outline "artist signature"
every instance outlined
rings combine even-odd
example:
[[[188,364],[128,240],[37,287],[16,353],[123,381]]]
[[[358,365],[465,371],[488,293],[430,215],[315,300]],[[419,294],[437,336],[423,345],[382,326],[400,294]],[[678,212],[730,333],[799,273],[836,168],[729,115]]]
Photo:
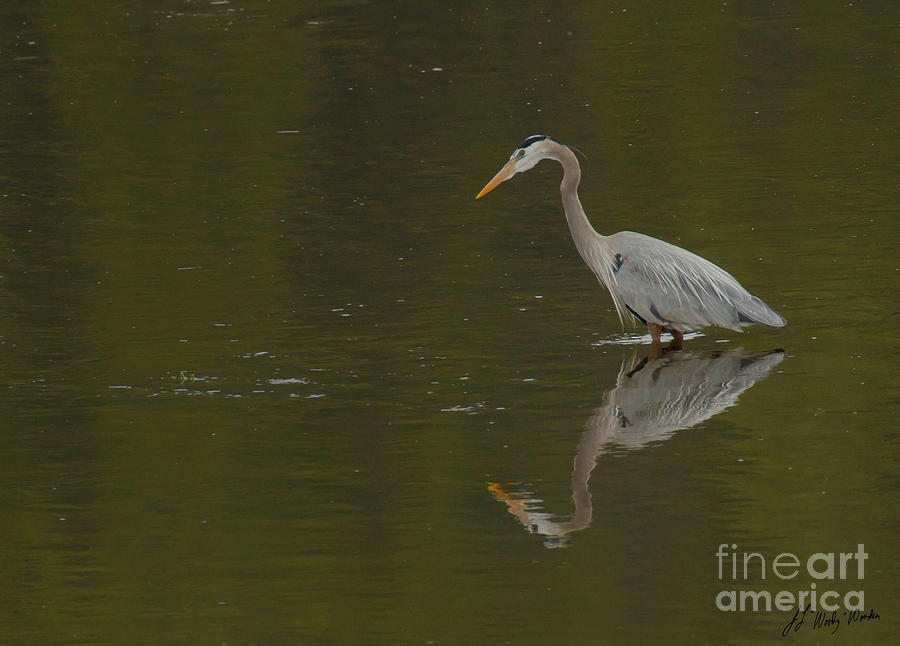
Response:
[[[782,637],[787,637],[790,633],[799,631],[802,626],[806,625],[814,630],[828,630],[832,634],[836,633],[843,623],[848,626],[853,624],[880,620],[880,615],[872,608],[868,613],[858,610],[844,611],[839,616],[837,611],[828,612],[824,611],[816,611],[809,621],[807,615],[812,607],[808,604],[805,609],[796,611],[793,617],[782,630]]]

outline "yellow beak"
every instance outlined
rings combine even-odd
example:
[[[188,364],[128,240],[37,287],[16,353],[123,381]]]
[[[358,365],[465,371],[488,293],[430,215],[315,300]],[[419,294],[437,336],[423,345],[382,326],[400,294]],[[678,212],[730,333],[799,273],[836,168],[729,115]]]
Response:
[[[511,158],[500,170],[476,196],[477,199],[488,193],[501,183],[511,177],[515,174],[515,160]]]

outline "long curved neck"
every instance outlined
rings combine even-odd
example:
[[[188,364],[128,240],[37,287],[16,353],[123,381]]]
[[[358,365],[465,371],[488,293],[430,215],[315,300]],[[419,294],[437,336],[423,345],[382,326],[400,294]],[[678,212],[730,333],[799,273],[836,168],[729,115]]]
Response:
[[[560,188],[565,214],[573,239],[580,254],[587,260],[586,254],[589,242],[593,240],[599,236],[590,223],[581,204],[577,191],[581,176],[580,166],[574,153],[566,146],[560,145],[555,157],[563,167],[563,178]]]

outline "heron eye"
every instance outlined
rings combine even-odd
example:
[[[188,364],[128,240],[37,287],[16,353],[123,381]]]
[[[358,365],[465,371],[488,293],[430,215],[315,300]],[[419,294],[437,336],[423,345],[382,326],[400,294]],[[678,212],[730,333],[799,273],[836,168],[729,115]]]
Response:
[[[523,150],[519,150],[518,152],[518,156],[520,157],[524,157],[525,153],[525,151]]]

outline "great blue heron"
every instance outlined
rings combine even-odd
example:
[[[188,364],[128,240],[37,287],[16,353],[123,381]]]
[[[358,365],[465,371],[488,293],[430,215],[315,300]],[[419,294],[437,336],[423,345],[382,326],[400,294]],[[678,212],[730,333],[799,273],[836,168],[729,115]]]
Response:
[[[610,293],[622,324],[635,322],[635,317],[647,326],[654,346],[659,347],[661,333],[666,330],[673,335],[672,347],[682,347],[684,332],[708,326],[716,326],[739,330],[742,326],[757,324],[772,327],[785,326],[785,320],[762,301],[745,290],[734,277],[713,263],[688,251],[658,239],[639,233],[624,231],[608,236],[599,235],[589,222],[577,194],[581,171],[577,158],[569,147],[546,135],[532,135],[524,140],[507,162],[475,198],[481,197],[515,174],[529,170],[545,158],[555,160],[563,166],[563,178],[560,188],[565,214],[575,245],[583,259]]]

